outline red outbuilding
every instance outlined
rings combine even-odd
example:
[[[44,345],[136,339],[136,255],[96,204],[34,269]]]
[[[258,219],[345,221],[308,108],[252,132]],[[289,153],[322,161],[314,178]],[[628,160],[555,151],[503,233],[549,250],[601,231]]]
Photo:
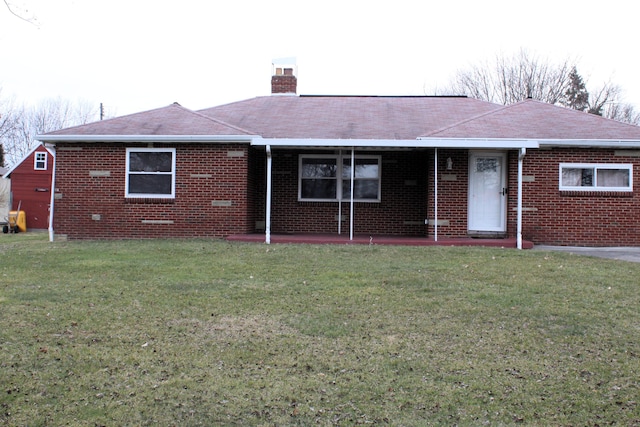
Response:
[[[44,145],[40,144],[32,149],[22,160],[9,169],[3,177],[10,178],[11,210],[15,211],[19,209],[25,212],[27,229],[47,229],[49,225],[49,213],[51,198],[51,188],[54,163],[52,154]]]

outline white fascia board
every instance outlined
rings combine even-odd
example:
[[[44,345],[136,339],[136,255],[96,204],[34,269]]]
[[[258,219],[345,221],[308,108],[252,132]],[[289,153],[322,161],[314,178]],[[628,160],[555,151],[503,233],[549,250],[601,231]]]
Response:
[[[540,147],[565,147],[608,148],[640,148],[640,140],[597,140],[575,139],[548,139],[546,140],[539,140]]]
[[[479,139],[434,139],[430,138],[411,140],[386,140],[364,139],[314,139],[258,138],[252,141],[252,145],[261,146],[284,147],[298,147],[302,148],[315,147],[360,147],[383,148],[449,148],[472,149],[508,149],[531,148],[539,148],[538,141],[534,140]]]
[[[592,148],[640,148],[640,140],[605,140],[573,139],[483,139],[467,138],[463,139],[453,138],[418,138],[429,145],[426,146],[437,148],[468,148],[481,149],[483,148],[508,149],[529,148],[534,149],[544,147],[569,147]]]
[[[252,141],[252,145],[258,146],[311,148],[316,147],[371,147],[400,148],[415,147],[417,140],[385,140],[363,139],[331,139],[299,138],[257,138]]]
[[[474,138],[436,138],[422,137],[417,139],[422,142],[424,147],[433,148],[473,149],[511,149],[530,148],[532,149],[539,148],[539,141],[531,139]]]
[[[225,142],[240,142],[251,143],[253,139],[258,138],[256,135],[37,135],[35,139],[44,142],[49,142],[53,143],[58,142],[139,142],[148,143],[152,142],[163,143],[202,143]]]

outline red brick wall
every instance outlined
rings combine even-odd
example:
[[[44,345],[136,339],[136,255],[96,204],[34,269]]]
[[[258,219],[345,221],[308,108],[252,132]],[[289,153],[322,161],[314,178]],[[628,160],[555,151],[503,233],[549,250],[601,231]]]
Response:
[[[157,237],[223,237],[231,234],[264,231],[266,195],[266,157],[264,149],[235,144],[208,145],[202,144],[176,146],[176,200],[132,200],[124,198],[126,147],[121,144],[60,144],[57,150],[57,188],[60,199],[56,200],[56,231],[73,239],[146,238]],[[523,211],[523,237],[538,244],[603,246],[640,245],[639,203],[635,193],[640,188],[637,167],[634,168],[634,193],[560,192],[558,188],[558,170],[560,162],[601,163],[638,163],[638,157],[616,156],[614,150],[592,149],[556,149],[552,150],[529,150],[524,158]],[[434,219],[434,154],[432,150],[362,153],[382,156],[382,190],[380,203],[355,203],[354,234],[375,234],[433,236],[434,224],[424,225],[424,218]],[[301,202],[297,200],[299,151],[274,148],[273,156],[272,233],[337,233],[339,204],[332,202]],[[446,222],[437,228],[440,237],[462,237],[467,236],[468,150],[442,150],[438,151],[438,219]],[[508,156],[508,188],[507,235],[513,237],[516,233],[517,169],[517,151],[509,151]],[[342,203],[342,233],[349,234],[349,203]],[[453,160],[453,171],[445,170],[448,156]],[[231,206],[213,206],[212,201],[231,202]],[[173,224],[149,224],[142,221],[171,221]],[[305,150],[305,154],[322,153]]]
[[[272,76],[271,86],[272,84],[272,94],[295,94],[297,91],[297,80],[296,76],[292,75],[276,75],[278,76]]]
[[[523,175],[534,182],[523,182],[523,237],[539,244],[587,246],[640,246],[640,202],[636,193],[640,190],[638,157],[621,156],[611,149],[579,149],[557,148],[552,150],[529,150],[524,159]],[[632,193],[618,192],[568,192],[559,190],[559,163],[632,163],[634,180]],[[510,176],[512,190],[509,195],[509,235],[515,235],[517,194],[515,190],[517,183],[517,154],[511,155]]]
[[[56,233],[65,234],[71,239],[108,239],[174,237],[222,237],[230,234],[251,232],[254,226],[249,222],[248,186],[248,146],[236,144],[155,145],[155,147],[176,147],[176,194],[173,200],[153,199],[125,199],[125,175],[126,147],[121,144],[57,144],[57,175],[56,180],[57,198],[55,202]]]
[[[447,150],[439,149],[438,154],[438,221],[442,223],[438,224],[438,237],[467,237],[468,186],[468,164],[469,154],[467,150]],[[435,163],[433,150],[428,157],[429,203],[429,219],[435,220],[435,180],[433,170]],[[431,220],[428,229],[431,237],[435,232],[435,224]],[[452,170],[446,170],[448,157],[452,159]]]

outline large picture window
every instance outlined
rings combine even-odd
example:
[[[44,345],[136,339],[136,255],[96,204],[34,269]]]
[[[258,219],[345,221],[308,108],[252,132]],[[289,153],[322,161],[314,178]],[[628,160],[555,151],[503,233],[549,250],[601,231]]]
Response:
[[[631,164],[589,164],[567,163],[560,163],[560,181],[559,186],[560,190],[583,191],[632,191],[633,183],[633,179],[632,174],[633,168]]]
[[[127,148],[126,169],[127,169],[126,180],[126,189],[125,196],[135,198],[175,198],[175,149],[170,148],[166,149],[152,148]]]
[[[299,159],[299,201],[335,201],[339,200],[348,201],[351,197],[351,155],[301,155]],[[356,156],[354,173],[354,200],[361,202],[380,202],[380,186],[381,182],[380,163],[380,156]]]

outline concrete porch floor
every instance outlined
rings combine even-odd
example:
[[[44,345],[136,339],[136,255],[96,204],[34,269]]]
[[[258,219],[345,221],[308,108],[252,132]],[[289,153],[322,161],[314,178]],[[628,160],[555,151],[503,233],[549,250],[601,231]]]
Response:
[[[278,244],[286,243],[295,244],[361,244],[412,246],[476,246],[493,247],[516,248],[518,243],[515,238],[492,239],[490,238],[439,238],[437,242],[431,237],[390,236],[376,235],[356,235],[353,240],[349,240],[349,235],[325,234],[271,234],[271,244]],[[265,239],[265,234],[240,234],[227,236],[226,240],[231,241],[260,243],[264,243]],[[523,240],[522,245],[523,249],[530,249],[534,246],[532,242]]]

